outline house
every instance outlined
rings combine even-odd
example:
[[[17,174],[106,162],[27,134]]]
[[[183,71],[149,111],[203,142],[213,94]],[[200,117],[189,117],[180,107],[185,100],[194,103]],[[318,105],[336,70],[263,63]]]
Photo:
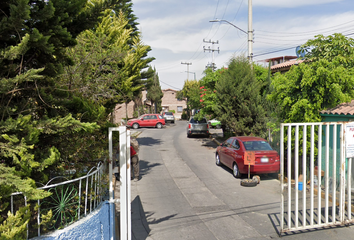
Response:
[[[117,104],[115,108],[114,114],[113,121],[115,124],[118,124],[122,122],[122,120],[126,118],[126,114],[128,117],[128,119],[134,118],[134,112],[137,110],[136,103],[133,102],[135,101],[130,101],[126,107],[126,104],[125,103],[121,104]],[[142,95],[141,102],[139,102],[139,105],[142,106],[149,106],[150,102],[151,101],[146,101],[146,97],[147,93],[146,91],[142,91]],[[141,112],[140,115],[142,114]]]
[[[340,126],[337,127],[336,136],[336,141],[337,145],[334,152],[333,136],[335,133],[332,125],[329,128],[329,132],[326,131],[325,126],[322,126],[322,155],[321,168],[326,169],[325,163],[326,163],[325,159],[326,155],[326,138],[329,134],[329,148],[328,152],[329,156],[328,155],[329,161],[329,176],[333,176],[334,156],[336,152],[336,171],[337,187],[340,183],[340,176],[339,174],[341,165],[340,163],[340,159],[342,151],[341,146]],[[342,103],[332,108],[320,111],[320,115],[322,118],[322,122],[350,122],[354,121],[354,99],[350,102],[346,103]],[[352,164],[351,169],[351,183],[354,187],[354,164]],[[346,160],[345,164],[345,168],[348,169],[348,163]]]
[[[176,94],[177,96],[177,91],[172,89],[166,89],[162,90],[163,94],[162,103],[162,112],[166,112],[172,110],[174,110],[175,111],[174,116],[175,114],[175,119],[181,119],[182,115],[183,109],[187,108],[187,105],[186,100],[182,99],[177,99]]]
[[[305,60],[301,60],[297,59],[297,56],[281,56],[283,57],[279,57],[267,59],[264,61],[269,62],[270,62],[271,73],[273,74],[277,72],[285,73],[286,72],[290,70],[291,66],[296,65],[303,62]]]

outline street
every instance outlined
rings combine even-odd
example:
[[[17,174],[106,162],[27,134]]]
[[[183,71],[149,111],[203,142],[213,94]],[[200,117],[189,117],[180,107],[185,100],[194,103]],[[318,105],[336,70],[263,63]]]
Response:
[[[176,121],[176,124],[170,124],[162,129],[149,128],[139,129],[141,133],[138,138],[140,146],[140,173],[141,179],[137,182],[132,182],[132,239],[152,239],[156,240],[177,239],[219,239],[269,239],[278,238],[280,209],[280,185],[278,180],[266,175],[261,175],[261,183],[255,187],[244,187],[240,185],[240,179],[234,178],[231,171],[226,168],[216,166],[214,157],[216,145],[211,138],[187,138],[186,129],[187,121]],[[292,234],[282,235],[288,239],[351,239],[354,233],[353,227],[343,227]]]

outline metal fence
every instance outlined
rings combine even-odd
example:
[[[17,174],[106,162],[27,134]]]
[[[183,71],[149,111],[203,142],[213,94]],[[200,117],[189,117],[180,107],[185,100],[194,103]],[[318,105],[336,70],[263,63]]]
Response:
[[[42,187],[38,188],[52,193],[50,196],[43,199],[31,202],[28,201],[25,195],[20,192],[13,193],[10,197],[10,210],[12,214],[21,207],[31,204],[31,216],[29,224],[27,224],[27,238],[41,236],[41,234],[60,229],[81,218],[87,215],[97,208],[101,203],[104,200],[108,198],[108,191],[105,191],[104,183],[107,184],[107,179],[104,179],[104,174],[107,168],[101,162],[95,167],[91,168],[86,175],[75,179],[54,184],[52,183],[66,177],[56,177],[50,180],[47,184]],[[42,216],[49,213],[50,209],[52,212],[52,219],[46,219],[46,224],[43,224]]]
[[[344,151],[345,141],[344,134],[345,123],[341,122],[323,122],[321,123],[290,123],[281,125],[280,144],[281,167],[280,171],[281,175],[281,217],[280,222],[281,232],[294,231],[332,226],[353,223],[352,208],[352,159],[345,157]]]

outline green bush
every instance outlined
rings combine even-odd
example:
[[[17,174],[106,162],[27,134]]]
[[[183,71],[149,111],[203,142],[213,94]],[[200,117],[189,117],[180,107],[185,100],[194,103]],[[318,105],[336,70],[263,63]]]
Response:
[[[169,110],[169,112],[171,112],[175,114],[175,110]]]

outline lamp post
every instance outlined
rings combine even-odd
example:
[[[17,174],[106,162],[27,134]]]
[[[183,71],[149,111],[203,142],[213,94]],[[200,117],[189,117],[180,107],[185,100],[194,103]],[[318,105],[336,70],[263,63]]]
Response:
[[[219,19],[208,21],[211,22],[225,22],[231,25],[244,33],[246,33],[248,36],[248,57],[251,64],[253,60],[253,39],[252,20],[252,0],[248,0],[248,32],[245,31],[238,27],[232,23],[226,20],[217,20]]]

